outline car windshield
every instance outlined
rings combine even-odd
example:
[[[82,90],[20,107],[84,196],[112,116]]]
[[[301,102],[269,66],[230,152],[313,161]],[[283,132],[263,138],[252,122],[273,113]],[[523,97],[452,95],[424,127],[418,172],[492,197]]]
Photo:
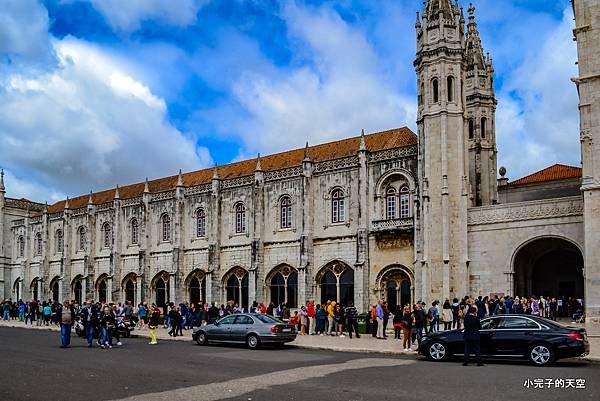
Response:
[[[254,317],[264,323],[282,323],[282,322],[268,315],[260,314],[258,314],[254,316]]]

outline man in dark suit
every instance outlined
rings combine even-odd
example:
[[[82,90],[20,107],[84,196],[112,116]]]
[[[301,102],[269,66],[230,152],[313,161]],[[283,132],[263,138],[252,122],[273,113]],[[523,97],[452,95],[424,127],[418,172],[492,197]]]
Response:
[[[464,331],[463,335],[464,343],[464,359],[463,366],[467,366],[470,354],[474,352],[476,356],[477,366],[483,366],[480,355],[480,335],[479,331],[481,328],[480,320],[477,316],[477,309],[472,306],[468,309],[468,313],[464,318]]]

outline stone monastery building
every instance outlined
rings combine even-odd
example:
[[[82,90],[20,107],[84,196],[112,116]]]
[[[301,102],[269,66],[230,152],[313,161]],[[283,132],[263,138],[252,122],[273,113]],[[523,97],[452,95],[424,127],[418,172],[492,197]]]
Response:
[[[600,40],[600,7],[595,0],[574,0],[580,76],[574,80],[580,93],[582,168],[557,164],[511,183],[503,167],[497,179],[494,74],[493,60],[483,49],[472,5],[466,13],[450,0],[428,0],[416,22],[417,55],[414,62],[418,91],[417,132],[398,128],[225,165],[83,195],[48,205],[6,197],[4,182],[0,180],[0,298],[77,299],[91,298],[102,301],[164,302],[201,301],[222,303],[232,299],[244,306],[252,302],[287,302],[294,308],[308,300],[352,302],[363,312],[381,296],[394,306],[408,302],[490,294],[568,296],[585,299],[589,328],[600,332]]]

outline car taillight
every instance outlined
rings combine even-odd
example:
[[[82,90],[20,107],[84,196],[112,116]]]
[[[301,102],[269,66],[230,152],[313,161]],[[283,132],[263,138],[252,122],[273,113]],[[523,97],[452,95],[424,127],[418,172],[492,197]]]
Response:
[[[271,328],[271,333],[280,333],[281,331],[281,330],[278,326],[274,326],[272,327]]]
[[[584,339],[582,334],[580,333],[570,333],[566,335],[571,339],[577,341],[583,341]]]

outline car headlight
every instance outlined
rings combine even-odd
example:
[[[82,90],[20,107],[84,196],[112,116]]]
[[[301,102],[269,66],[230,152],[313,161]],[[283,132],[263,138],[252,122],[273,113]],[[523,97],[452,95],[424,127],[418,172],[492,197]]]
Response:
[[[427,336],[423,336],[422,339],[422,341],[424,341],[428,339],[428,337]]]

